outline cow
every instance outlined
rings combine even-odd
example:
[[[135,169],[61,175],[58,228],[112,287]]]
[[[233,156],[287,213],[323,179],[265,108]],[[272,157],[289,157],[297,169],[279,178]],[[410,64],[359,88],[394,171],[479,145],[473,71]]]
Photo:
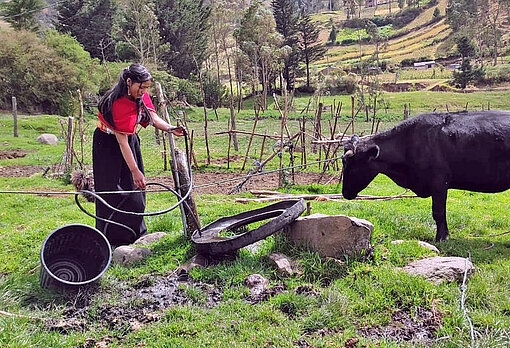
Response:
[[[449,234],[446,218],[446,204],[448,188],[489,193],[501,192],[510,188],[510,111],[494,111],[443,113],[427,113],[418,115],[402,122],[393,128],[378,134],[361,138],[355,135],[343,143],[345,152],[342,156],[343,170],[343,181],[342,194],[347,199],[353,199],[380,173],[386,175],[398,185],[411,190],[421,198],[432,197],[432,214],[437,226],[436,241],[446,240]]]

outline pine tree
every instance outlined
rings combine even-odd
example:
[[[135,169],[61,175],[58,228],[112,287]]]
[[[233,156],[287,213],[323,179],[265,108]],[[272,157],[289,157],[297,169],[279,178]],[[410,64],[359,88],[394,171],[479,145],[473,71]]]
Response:
[[[286,57],[284,63],[283,76],[287,83],[287,89],[290,90],[294,87],[295,80],[298,72],[300,58],[298,45],[299,39],[298,27],[299,15],[295,0],[272,0],[271,6],[273,10],[273,14],[276,24],[277,31],[283,36],[284,40],[283,45],[290,47],[290,52]]]
[[[310,63],[323,57],[326,51],[325,47],[319,43],[319,39],[318,39],[320,31],[318,27],[312,22],[310,16],[303,14],[300,19],[298,28],[300,36],[299,46],[306,68],[306,85],[308,89],[310,86],[310,71],[309,67]]]
[[[113,20],[117,11],[117,6],[115,0],[67,0],[59,3],[57,8],[58,12],[57,21],[55,24],[56,29],[61,32],[70,34],[76,38],[91,55],[92,57],[109,60],[115,59],[114,45],[111,35],[111,31],[113,24]]]
[[[13,0],[1,4],[1,9],[0,13],[8,23],[10,23],[15,30],[23,30],[36,31],[39,27],[36,16],[42,9],[44,6],[43,0]]]
[[[175,0],[171,1],[165,0],[155,0],[155,13],[158,19],[162,44],[168,44],[162,55],[162,59],[167,65],[168,69],[172,70],[174,75],[181,78],[188,78],[190,74],[197,73],[199,68],[206,58],[206,52],[208,41],[210,25],[208,20],[211,12],[210,6],[204,4],[204,0]]]

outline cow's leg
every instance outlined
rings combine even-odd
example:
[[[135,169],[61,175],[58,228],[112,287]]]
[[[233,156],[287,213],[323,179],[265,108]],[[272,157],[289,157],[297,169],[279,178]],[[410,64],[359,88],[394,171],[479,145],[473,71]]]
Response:
[[[436,237],[436,241],[441,241],[446,240],[449,233],[447,225],[446,216],[446,209],[447,189],[445,188],[444,190],[438,191],[432,194],[432,209],[433,217],[436,223],[437,229]]]

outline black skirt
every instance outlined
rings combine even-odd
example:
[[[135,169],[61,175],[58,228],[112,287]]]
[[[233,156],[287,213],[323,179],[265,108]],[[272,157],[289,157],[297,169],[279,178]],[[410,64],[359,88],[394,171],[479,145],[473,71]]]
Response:
[[[116,136],[96,129],[93,138],[93,167],[95,191],[128,191],[136,189],[131,173],[123,157]],[[130,244],[148,231],[142,216],[133,215],[115,212],[96,199],[96,216],[118,222],[131,228],[135,233],[117,225],[96,219],[96,228],[103,232],[113,246]],[[108,194],[99,195],[112,206],[122,210],[134,212],[144,212],[146,203],[145,192],[138,193]],[[128,143],[140,172],[145,173],[141,154],[139,136],[136,134],[128,136]]]

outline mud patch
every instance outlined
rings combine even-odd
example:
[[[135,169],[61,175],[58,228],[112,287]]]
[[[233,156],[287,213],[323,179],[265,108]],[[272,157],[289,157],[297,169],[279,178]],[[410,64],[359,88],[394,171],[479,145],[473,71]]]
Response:
[[[13,149],[9,150],[0,150],[0,159],[12,159],[25,157],[28,153],[34,152],[36,151],[29,151],[21,149]]]
[[[441,323],[442,319],[441,313],[433,308],[432,310],[417,308],[413,316],[409,311],[399,310],[392,314],[392,322],[385,327],[377,326],[359,329],[360,333],[367,337],[378,339],[384,338],[400,342],[409,342],[414,341],[427,345],[432,344],[435,338],[435,334]]]
[[[147,323],[159,321],[164,310],[176,305],[198,304],[210,308],[222,301],[222,292],[214,286],[189,278],[185,281],[181,281],[176,275],[158,277],[149,275],[131,287],[120,292],[119,301],[115,304],[105,304],[92,308],[90,302],[93,292],[77,294],[77,300],[63,311],[62,318],[58,320],[48,320],[45,325],[47,330],[56,331],[63,333],[71,331],[85,331],[90,323],[99,323],[110,330],[129,331],[135,331],[143,327]]]
[[[228,163],[228,159],[227,157],[223,157],[221,158],[213,159],[211,160],[211,164],[226,164]],[[231,156],[230,157],[230,162],[235,162],[244,160],[244,157],[241,155],[233,155]]]
[[[45,168],[43,166],[23,165],[15,165],[13,166],[0,166],[0,177],[29,177],[39,172],[43,172]]]
[[[270,288],[266,289],[259,294],[249,296],[247,299],[251,304],[256,304],[260,302],[268,300],[271,297],[282,293],[286,291],[286,286],[283,284],[278,284]]]

